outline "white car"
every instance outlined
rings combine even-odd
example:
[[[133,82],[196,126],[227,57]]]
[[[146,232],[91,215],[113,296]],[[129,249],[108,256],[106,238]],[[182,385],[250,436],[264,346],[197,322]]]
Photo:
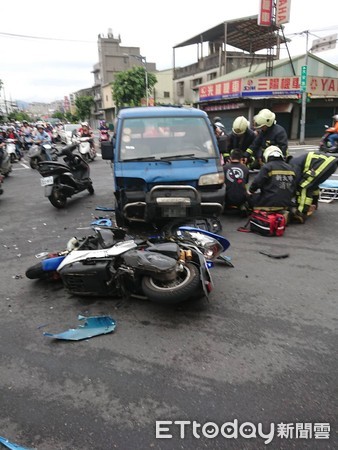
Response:
[[[72,144],[72,138],[76,135],[78,130],[81,128],[81,124],[66,124],[62,127],[64,128],[59,129],[58,133],[62,144],[68,145]]]

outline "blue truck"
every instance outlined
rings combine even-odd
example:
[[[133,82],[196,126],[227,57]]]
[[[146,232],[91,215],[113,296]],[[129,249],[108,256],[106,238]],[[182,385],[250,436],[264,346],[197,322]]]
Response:
[[[163,107],[141,107],[121,109],[118,114],[112,143],[101,143],[102,159],[111,160],[113,172],[116,221],[120,227],[132,222],[140,222],[155,223],[177,218],[218,217],[223,210],[225,195],[224,175],[221,163],[221,158],[212,126],[206,112],[195,108]]]

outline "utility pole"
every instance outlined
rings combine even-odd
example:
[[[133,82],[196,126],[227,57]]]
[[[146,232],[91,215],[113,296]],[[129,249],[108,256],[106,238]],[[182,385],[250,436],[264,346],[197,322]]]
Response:
[[[302,97],[301,112],[300,131],[300,139],[299,143],[301,144],[305,144],[305,135],[306,113],[307,90],[307,81],[308,59],[308,48],[309,30],[305,31],[306,35],[306,49],[305,62],[305,66],[302,67],[301,81]]]

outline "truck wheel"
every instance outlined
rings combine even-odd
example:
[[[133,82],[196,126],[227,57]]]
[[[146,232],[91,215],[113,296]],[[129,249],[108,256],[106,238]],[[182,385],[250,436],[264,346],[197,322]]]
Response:
[[[156,280],[148,276],[143,277],[142,282],[142,288],[144,293],[151,301],[169,304],[174,304],[182,302],[189,299],[194,295],[199,293],[200,283],[200,278],[198,269],[194,264],[188,263],[184,265],[184,270],[180,273],[178,273],[177,278],[173,281],[168,281],[170,282]]]
[[[125,227],[126,225],[126,220],[120,210],[116,207],[115,212],[115,217],[116,225],[119,227]]]
[[[60,190],[53,187],[52,193],[51,194],[48,198],[51,204],[56,208],[61,209],[65,207],[67,202],[67,198],[65,194]]]

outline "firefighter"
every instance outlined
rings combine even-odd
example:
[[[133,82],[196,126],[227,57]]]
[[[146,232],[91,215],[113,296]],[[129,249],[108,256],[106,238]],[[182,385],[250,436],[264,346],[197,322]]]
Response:
[[[296,175],[294,170],[291,165],[284,161],[284,157],[281,149],[276,146],[269,146],[264,152],[263,156],[265,164],[261,168],[259,172],[253,180],[248,190],[249,198],[249,205],[254,209],[269,211],[285,211],[291,208],[296,185],[295,183]],[[255,192],[259,190],[259,194]]]
[[[253,142],[256,137],[256,133],[249,127],[249,121],[243,116],[238,116],[233,122],[232,126],[232,130],[229,135],[228,144],[228,151],[230,152],[234,149],[238,149],[244,152],[248,149]]]
[[[246,163],[248,163],[251,158],[255,158],[256,162],[261,166],[263,162],[262,157],[264,150],[273,145],[279,147],[284,157],[287,157],[288,141],[286,130],[280,125],[276,123],[275,114],[268,109],[262,109],[254,118],[254,128],[259,131],[257,136],[245,153]]]
[[[330,156],[317,152],[312,151],[297,157],[288,156],[288,160],[290,164],[296,172],[296,207],[294,211],[292,211],[292,221],[303,224],[308,216],[309,216],[318,208],[319,190],[319,185],[329,178],[337,169],[338,165],[338,160],[335,156]]]

